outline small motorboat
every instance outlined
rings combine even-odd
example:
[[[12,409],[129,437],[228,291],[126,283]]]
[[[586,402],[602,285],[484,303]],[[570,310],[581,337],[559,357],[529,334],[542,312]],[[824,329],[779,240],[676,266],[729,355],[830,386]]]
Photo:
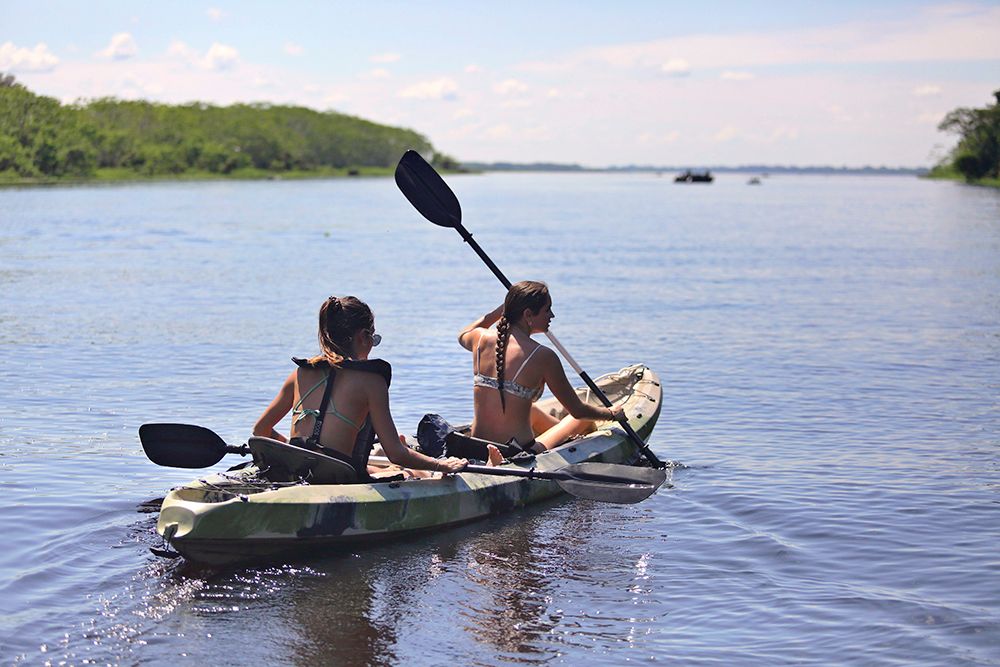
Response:
[[[674,180],[675,183],[709,183],[713,182],[714,178],[708,170],[702,173],[695,173],[690,170],[686,170],[685,172],[676,176]]]

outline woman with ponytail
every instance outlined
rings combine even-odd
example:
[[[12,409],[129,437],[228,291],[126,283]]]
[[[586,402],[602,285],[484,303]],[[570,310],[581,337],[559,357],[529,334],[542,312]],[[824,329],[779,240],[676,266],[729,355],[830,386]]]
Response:
[[[353,465],[360,481],[370,480],[368,462],[376,434],[385,453],[393,463],[415,469],[452,473],[460,470],[468,463],[464,458],[433,459],[410,449],[398,434],[389,410],[388,386],[391,380],[391,366],[383,360],[368,360],[368,354],[382,339],[376,332],[373,314],[366,304],[353,296],[339,297],[331,296],[322,305],[319,315],[319,354],[309,359],[293,359],[297,367],[287,378],[278,394],[255,424],[253,434],[289,443],[274,427],[291,411],[292,415],[291,444],[313,449]],[[313,437],[317,418],[321,421],[318,438]]]
[[[474,384],[474,416],[471,435],[476,438],[515,445],[536,453],[558,446],[573,436],[594,430],[594,421],[619,419],[621,407],[608,408],[595,406],[582,402],[570,383],[556,353],[530,338],[533,334],[546,332],[553,317],[552,303],[546,284],[534,281],[521,281],[510,288],[503,304],[466,327],[458,336],[459,343],[473,354]],[[533,406],[546,385],[570,414],[560,421]]]

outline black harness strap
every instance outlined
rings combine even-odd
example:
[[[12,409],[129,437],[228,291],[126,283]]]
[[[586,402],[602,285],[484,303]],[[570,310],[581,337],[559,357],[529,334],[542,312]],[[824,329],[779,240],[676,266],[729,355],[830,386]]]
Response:
[[[326,384],[314,425],[313,432],[306,442],[316,448],[321,448],[320,441],[324,419],[332,396],[332,390],[336,373],[335,369],[331,367],[327,376]]]

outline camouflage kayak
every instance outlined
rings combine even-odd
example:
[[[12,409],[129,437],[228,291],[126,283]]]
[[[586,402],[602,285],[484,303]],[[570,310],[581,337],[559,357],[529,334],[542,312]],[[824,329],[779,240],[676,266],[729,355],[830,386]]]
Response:
[[[254,464],[240,469],[216,474],[169,491],[162,504],[156,530],[172,548],[189,560],[211,564],[223,564],[241,560],[271,557],[296,550],[316,553],[319,549],[386,539],[462,523],[502,513],[563,493],[555,481],[465,473],[440,478],[363,484],[272,483],[261,478]],[[582,462],[633,463],[639,459],[638,449],[619,425],[607,422],[592,433],[537,456],[532,463],[505,463],[549,471]],[[662,393],[658,376],[646,366],[635,365],[595,380],[613,403],[626,398],[625,411],[631,427],[646,440],[660,415]],[[540,408],[561,417],[561,406],[552,398],[538,403]],[[599,404],[586,388],[577,390],[583,400]]]

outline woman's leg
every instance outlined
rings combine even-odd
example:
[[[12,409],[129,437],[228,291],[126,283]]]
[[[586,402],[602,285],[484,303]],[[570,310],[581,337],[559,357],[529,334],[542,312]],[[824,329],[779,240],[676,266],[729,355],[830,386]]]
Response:
[[[571,416],[567,416],[543,433],[536,437],[536,441],[544,446],[546,450],[551,449],[560,445],[567,441],[571,436],[587,434],[595,429],[595,422],[592,420],[583,420],[575,418]]]
[[[545,432],[559,423],[559,419],[539,409],[536,405],[532,404],[530,412],[532,431],[536,436]]]

